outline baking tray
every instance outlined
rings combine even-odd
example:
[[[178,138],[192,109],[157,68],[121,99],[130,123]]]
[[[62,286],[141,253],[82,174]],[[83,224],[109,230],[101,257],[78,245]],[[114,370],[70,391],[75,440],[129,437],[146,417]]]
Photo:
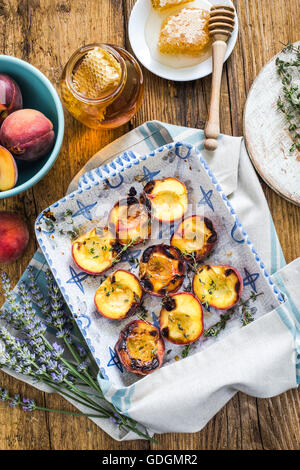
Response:
[[[218,242],[214,250],[204,262],[208,264],[227,264],[236,267],[243,277],[244,287],[243,299],[248,299],[252,292],[261,293],[250,306],[254,320],[276,308],[283,300],[279,291],[266,270],[263,262],[255,249],[235,212],[199,151],[191,145],[176,142],[164,146],[146,155],[138,155],[132,152],[126,152],[111,162],[87,173],[80,180],[78,189],[50,206],[39,215],[35,225],[36,237],[69,308],[87,344],[99,367],[103,377],[110,380],[120,387],[127,386],[143,378],[125,370],[113,350],[121,329],[136,316],[119,321],[113,321],[99,315],[94,304],[94,294],[104,276],[92,276],[80,270],[73,261],[71,254],[71,242],[70,235],[81,234],[97,226],[105,225],[110,209],[121,197],[126,197],[132,186],[140,195],[144,185],[150,181],[166,177],[175,177],[184,182],[188,190],[189,200],[189,209],[186,215],[199,214],[207,217],[212,220],[218,233]],[[158,243],[168,243],[175,226],[156,223],[153,227],[151,239],[143,245],[133,247],[124,253],[123,260],[104,274],[107,275],[119,268],[138,273],[137,261],[148,246]],[[235,330],[242,327],[240,308],[235,308],[235,312],[227,324],[217,337],[202,337],[190,347],[189,354],[196,354],[216,341],[221,340]],[[145,295],[143,303],[147,311],[147,320],[158,326],[158,319],[161,306],[161,298]],[[166,354],[163,368],[177,360],[184,360],[182,356],[183,346],[174,345],[166,341]],[[209,328],[218,322],[224,313],[211,308],[210,311],[204,309],[204,329]],[[187,276],[181,290],[188,290],[191,282]]]

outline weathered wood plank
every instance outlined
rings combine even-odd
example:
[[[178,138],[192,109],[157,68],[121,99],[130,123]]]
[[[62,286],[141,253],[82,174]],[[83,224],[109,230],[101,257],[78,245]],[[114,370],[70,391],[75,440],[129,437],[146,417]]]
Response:
[[[95,42],[111,42],[130,48],[125,29],[134,0],[35,0],[0,0],[0,52],[23,58],[40,68],[58,88],[61,71],[71,53],[80,45]],[[60,156],[50,173],[34,188],[19,196],[0,202],[0,210],[7,209],[22,213],[30,222],[31,238],[29,247],[24,257],[16,263],[5,267],[15,284],[36,249],[33,231],[33,222],[39,211],[64,194],[70,180],[87,160],[99,149],[130,129],[149,119],[158,119],[180,125],[204,128],[210,91],[210,78],[183,84],[165,81],[144,70],[146,86],[145,97],[142,108],[129,125],[115,131],[99,132],[86,129],[66,113],[66,135]],[[273,399],[259,400],[238,393],[201,432],[194,434],[171,434],[158,436],[158,444],[150,446],[155,449],[300,449],[300,437],[298,417],[300,412],[300,397],[298,391],[294,390]],[[237,45],[224,70],[222,89],[221,126],[222,132],[241,136],[243,109],[248,92],[256,75],[263,66],[281,47],[281,42],[295,41],[299,32],[300,0],[277,0],[271,3],[258,0],[235,0],[240,22],[240,31]],[[0,449],[145,449],[149,447],[148,443],[137,441],[120,444],[114,441],[87,419],[39,413],[30,414],[8,408],[0,404]],[[271,190],[263,185],[287,261],[300,257],[300,210],[280,198]],[[45,403],[50,407],[74,410],[66,401],[55,395],[46,395],[1,373],[1,385],[25,396],[32,396],[40,403]]]

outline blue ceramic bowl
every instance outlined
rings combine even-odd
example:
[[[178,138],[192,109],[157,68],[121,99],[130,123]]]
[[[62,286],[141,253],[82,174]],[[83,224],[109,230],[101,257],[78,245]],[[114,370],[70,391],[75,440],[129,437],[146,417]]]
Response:
[[[16,186],[11,190],[0,192],[0,199],[6,198],[20,193],[30,188],[45,176],[52,166],[57,158],[62,144],[64,132],[64,115],[62,105],[55,89],[48,79],[35,67],[26,62],[14,57],[4,55],[0,55],[0,72],[7,74],[16,80],[20,87],[23,98],[23,107],[38,110],[44,114],[53,124],[56,139],[55,144],[51,152],[40,160],[33,162],[24,162],[16,160],[19,174]]]

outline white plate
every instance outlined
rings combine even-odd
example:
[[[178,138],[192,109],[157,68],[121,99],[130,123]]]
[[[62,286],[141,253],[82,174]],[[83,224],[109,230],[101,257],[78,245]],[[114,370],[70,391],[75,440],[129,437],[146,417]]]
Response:
[[[151,0],[137,0],[137,1],[131,13],[129,24],[129,39],[134,53],[143,66],[156,75],[169,80],[178,81],[186,81],[195,80],[206,76],[212,73],[212,61],[211,57],[203,62],[192,67],[180,68],[174,68],[165,65],[152,58],[145,36],[145,29],[150,10],[152,7]],[[235,28],[231,37],[228,42],[228,46],[225,58],[225,62],[232,52],[236,42],[238,34],[238,20],[236,15]],[[229,0],[223,0],[221,3],[220,0],[209,0],[212,5],[223,3],[234,7],[233,3]]]

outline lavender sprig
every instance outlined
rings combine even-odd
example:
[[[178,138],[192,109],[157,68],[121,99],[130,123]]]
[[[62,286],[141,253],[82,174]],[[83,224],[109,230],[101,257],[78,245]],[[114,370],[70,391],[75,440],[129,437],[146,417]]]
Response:
[[[53,409],[38,406],[34,399],[26,398],[21,398],[19,394],[15,394],[12,398],[9,394],[8,390],[0,388],[0,401],[8,403],[10,407],[15,408],[20,406],[24,412],[43,411],[54,412],[62,414],[75,415],[79,416],[96,417],[102,418],[105,416],[100,415],[68,411]],[[115,419],[113,415],[110,419]]]
[[[72,338],[72,329],[73,325],[60,291],[49,271],[45,274],[47,284],[48,298],[44,297],[36,282],[34,270],[29,267],[28,274],[29,281],[28,285],[23,282],[19,284],[18,295],[12,291],[8,276],[3,272],[0,277],[6,300],[5,308],[0,311],[0,319],[5,321],[10,328],[0,327],[0,367],[6,367],[14,371],[27,375],[52,387],[52,389],[98,413],[97,415],[62,411],[62,413],[99,417],[113,420],[122,428],[132,431],[149,440],[154,440],[146,433],[138,429],[136,422],[130,418],[122,415],[110,402],[106,400],[97,381],[98,370],[94,372],[88,359],[89,355],[86,351],[84,344],[76,345]],[[21,405],[29,411],[40,410],[59,412],[61,411],[37,407],[33,401],[27,400]],[[50,343],[46,337],[47,325],[52,327],[56,332],[57,341]],[[18,397],[13,398],[9,397],[6,401],[10,402],[11,406],[19,406],[21,402]],[[64,356],[65,349],[61,343],[61,340],[71,354],[74,362],[67,360]],[[93,388],[94,394],[83,391],[82,386]],[[19,332],[17,337],[10,329]],[[7,396],[7,392],[2,391],[2,397]],[[105,404],[105,408],[101,405],[101,401]],[[96,399],[90,398],[95,395]]]

